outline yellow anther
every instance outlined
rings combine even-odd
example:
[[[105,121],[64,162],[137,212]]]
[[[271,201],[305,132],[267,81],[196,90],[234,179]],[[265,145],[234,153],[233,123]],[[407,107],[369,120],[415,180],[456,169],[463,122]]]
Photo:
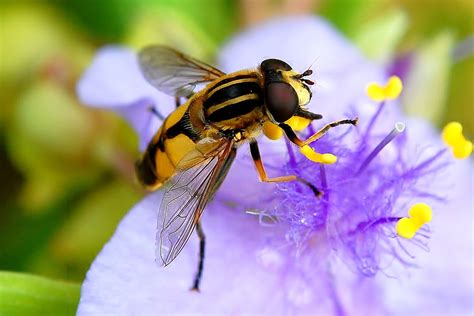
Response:
[[[263,128],[263,132],[266,137],[272,140],[277,140],[282,137],[283,134],[283,130],[277,125],[268,121],[264,123]]]
[[[444,128],[442,132],[442,137],[444,141],[452,150],[454,156],[458,159],[463,159],[468,157],[471,155],[473,147],[472,142],[466,140],[462,132],[462,125],[458,122],[449,122]]]
[[[397,222],[396,226],[396,230],[398,235],[404,238],[409,239],[413,238],[417,230],[418,230],[413,222],[410,218],[402,218]]]
[[[473,146],[472,142],[466,140],[463,144],[460,145],[453,148],[453,155],[458,159],[464,159],[470,156],[473,150]]]
[[[381,101],[385,99],[385,96],[384,89],[377,84],[375,83],[371,83],[367,88],[367,93],[369,97],[375,101]]]
[[[431,209],[427,204],[423,203],[417,203],[410,208],[409,213],[410,218],[421,227],[424,224],[431,221],[432,217],[432,213]]]
[[[403,89],[403,84],[401,80],[398,76],[391,76],[385,86],[382,86],[376,83],[370,83],[367,88],[367,93],[369,97],[375,101],[392,100],[398,98]]]
[[[464,138],[462,134],[462,125],[458,122],[449,122],[444,128],[442,132],[442,137],[444,141],[447,145],[454,146],[460,141],[458,140],[463,140]]]
[[[299,131],[303,130],[308,127],[308,125],[312,122],[308,119],[300,117],[294,116],[285,122],[286,123],[291,126],[294,131]]]
[[[401,80],[398,76],[391,76],[389,79],[388,83],[385,88],[386,98],[390,100],[392,100],[398,98],[403,89],[403,84]]]
[[[323,154],[318,153],[313,150],[310,146],[306,145],[302,147],[300,147],[300,151],[305,157],[314,162],[316,162],[326,164],[332,164],[336,162],[337,161],[337,157],[335,155],[327,153]]]
[[[427,223],[431,221],[432,217],[432,210],[427,204],[423,203],[417,203],[410,208],[408,218],[402,218],[397,222],[396,227],[397,234],[404,238],[411,239],[422,226]]]

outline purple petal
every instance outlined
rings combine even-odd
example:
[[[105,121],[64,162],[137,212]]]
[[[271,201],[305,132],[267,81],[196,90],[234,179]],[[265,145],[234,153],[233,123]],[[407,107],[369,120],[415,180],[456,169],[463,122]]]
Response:
[[[148,97],[159,99],[159,93],[143,79],[137,61],[136,54],[128,48],[117,46],[106,46],[98,51],[91,65],[86,71],[78,84],[78,95],[82,102],[91,106],[98,107],[114,107],[121,106],[135,102],[139,96],[150,96]]]
[[[294,265],[294,259],[285,256],[285,249],[274,249],[267,244],[268,235],[273,235],[278,231],[263,227],[251,216],[241,213],[231,212],[221,205],[214,204],[207,209],[203,221],[207,243],[204,275],[200,294],[189,291],[197,263],[198,244],[195,234],[177,259],[169,267],[161,268],[154,263],[154,238],[156,226],[156,211],[162,196],[162,191],[147,197],[133,208],[120,224],[111,240],[105,246],[92,265],[83,284],[78,315],[128,315],[132,314],[147,315],[175,315],[192,314],[207,315],[211,314],[230,315],[264,314],[269,315],[321,313],[327,315],[334,313],[335,306],[323,295],[333,281],[319,278],[317,266],[311,267],[307,263],[301,267]],[[360,310],[352,315],[364,315],[365,311],[378,308],[372,306],[361,306]],[[363,298],[372,285],[365,283],[366,290],[360,290],[357,298]],[[306,275],[308,267],[313,271],[313,276]],[[337,275],[341,275],[346,271],[342,269]],[[352,302],[354,298],[345,298]]]
[[[108,46],[99,50],[92,63],[80,80],[77,87],[77,91],[80,101],[87,105],[115,111],[127,119],[140,136],[140,150],[144,149],[160,125],[160,121],[149,109],[154,106],[163,116],[169,114],[174,108],[174,98],[160,92],[145,81],[138,64],[135,52],[121,46]]]

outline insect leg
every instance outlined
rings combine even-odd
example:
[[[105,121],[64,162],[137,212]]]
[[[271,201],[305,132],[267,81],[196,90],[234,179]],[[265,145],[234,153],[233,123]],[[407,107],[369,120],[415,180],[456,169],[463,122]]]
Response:
[[[181,104],[180,100],[180,96],[176,95],[175,98],[175,103],[177,109]]]
[[[233,147],[226,160],[220,172],[217,177],[217,180],[212,190],[211,196],[213,196],[222,183],[226,176],[236,156],[236,152],[237,148]]]
[[[162,121],[166,120],[165,119],[163,115],[153,106],[152,105],[149,109],[149,111],[153,114],[159,119]]]
[[[199,286],[202,275],[204,263],[205,251],[205,235],[202,228],[201,221],[198,221],[196,225],[196,230],[200,241],[199,244],[199,257],[198,268],[193,282],[193,286],[191,290],[199,292]]]
[[[289,125],[284,123],[280,123],[279,125],[283,130],[287,136],[290,141],[294,143],[300,147],[307,145],[317,140],[327,133],[330,129],[339,125],[346,124],[356,125],[359,119],[355,118],[356,119],[345,119],[333,122],[326,125],[304,141],[300,139]]]
[[[184,104],[181,101],[181,96],[177,95],[175,95],[175,104],[177,109],[181,104]],[[189,99],[190,98],[195,94],[193,93],[191,94],[187,97]]]
[[[320,114],[313,113],[304,109],[300,107],[297,111],[295,115],[295,116],[305,118],[311,120],[311,121],[316,120],[322,119],[322,115]]]
[[[294,175],[285,176],[270,178],[269,179],[267,175],[262,161],[261,158],[258,146],[258,144],[255,140],[251,140],[250,143],[250,149],[252,157],[258,172],[260,181],[265,182],[285,182],[292,181],[296,180],[297,177]]]
[[[250,148],[251,154],[259,175],[259,179],[263,182],[280,182],[297,181],[302,183],[308,186],[314,193],[318,197],[322,195],[321,191],[319,191],[316,187],[306,180],[295,175],[284,176],[271,178],[268,178],[259,152],[258,143],[254,140],[250,140]]]
[[[203,271],[204,266],[205,250],[205,235],[200,221],[198,221],[196,225],[196,231],[198,235],[200,242],[198,267],[193,283],[192,291],[199,291],[199,286]],[[233,147],[230,152],[220,172],[217,177],[217,180],[213,187],[211,191],[211,195],[213,196],[222,183],[222,182],[229,170],[231,165],[235,158],[236,154],[236,147]]]

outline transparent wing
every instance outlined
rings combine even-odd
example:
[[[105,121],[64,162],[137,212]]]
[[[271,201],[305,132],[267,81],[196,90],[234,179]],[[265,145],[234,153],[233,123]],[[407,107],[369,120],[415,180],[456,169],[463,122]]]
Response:
[[[139,53],[139,63],[142,71],[147,81],[159,90],[173,96],[181,96],[188,97],[193,94],[194,89],[197,84],[212,81],[226,74],[209,65],[168,47],[158,45],[154,45],[142,49]]]
[[[156,238],[156,257],[157,263],[166,266],[175,259],[184,247],[200,217],[204,208],[208,201],[216,183],[218,183],[222,175],[221,171],[231,151],[233,143],[225,139],[211,142],[204,142],[197,145],[195,150],[184,157],[177,166],[178,172],[174,177],[169,180],[170,184],[165,193],[160,208],[158,218],[158,230]]]

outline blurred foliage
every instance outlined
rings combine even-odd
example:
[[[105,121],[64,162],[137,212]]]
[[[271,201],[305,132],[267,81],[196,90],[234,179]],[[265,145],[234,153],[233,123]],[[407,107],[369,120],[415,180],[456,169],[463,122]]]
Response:
[[[357,45],[369,58],[382,64],[385,64],[394,59],[397,47],[406,31],[409,23],[406,14],[400,10],[390,10],[360,27],[360,31],[354,36],[354,41]]]
[[[462,60],[454,64],[451,69],[451,79],[447,97],[447,103],[444,107],[444,115],[443,120],[444,122],[457,121],[462,122],[466,129],[466,133],[470,140],[474,139],[474,122],[473,118],[474,108],[474,80],[473,76],[474,72],[474,57],[471,55],[470,57]]]
[[[54,0],[50,2],[61,10],[62,14],[70,18],[72,23],[85,30],[94,41],[103,42],[115,42],[121,40],[131,22],[143,7],[145,1],[140,0],[130,1],[118,0],[96,1],[68,0]]]
[[[472,116],[474,58],[472,44],[465,47],[464,58],[453,58],[461,43],[474,33],[474,4],[471,0],[437,1],[293,0],[134,0],[109,0],[95,1],[67,0],[35,1],[0,1],[0,176],[3,180],[0,190],[0,269],[29,272],[60,279],[82,281],[89,265],[125,213],[144,193],[133,180],[133,161],[138,155],[136,137],[130,127],[115,115],[86,107],[80,104],[75,94],[76,82],[100,46],[113,42],[122,43],[137,49],[149,43],[165,43],[210,62],[226,40],[248,24],[290,12],[315,12],[330,20],[337,28],[356,43],[369,58],[389,69],[393,60],[409,57],[411,69],[405,80],[406,88],[403,98],[409,112],[430,118],[440,126],[449,120],[461,120],[470,139],[474,138],[474,122]],[[30,298],[29,293],[47,291],[58,297],[56,311],[61,314],[71,313],[71,308],[77,301],[77,287],[26,275],[3,273],[0,277],[0,296],[11,298],[11,304],[0,305],[0,314],[29,314],[33,311],[41,311],[50,296]]]
[[[410,73],[405,81],[406,88],[402,98],[403,104],[407,113],[414,115],[424,116],[436,123],[443,123],[444,121],[442,117],[446,103],[447,93],[449,86],[450,72],[454,40],[452,32],[446,31],[440,33],[435,37],[421,44],[417,54],[413,57],[412,66]]]

